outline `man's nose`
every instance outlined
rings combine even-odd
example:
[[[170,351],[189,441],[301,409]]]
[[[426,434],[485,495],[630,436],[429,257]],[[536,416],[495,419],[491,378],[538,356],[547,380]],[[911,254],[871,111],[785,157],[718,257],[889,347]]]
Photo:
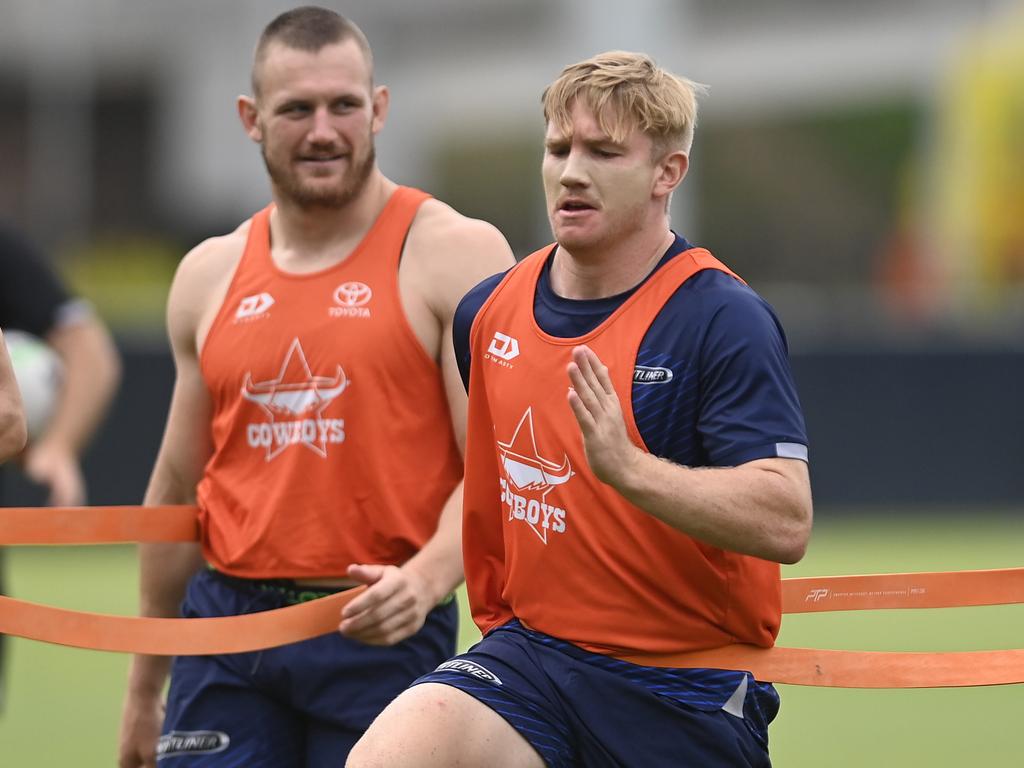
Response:
[[[336,131],[329,110],[325,107],[319,107],[314,111],[308,139],[312,143],[331,142],[336,136]]]
[[[586,168],[585,161],[580,152],[571,149],[567,155],[562,170],[560,181],[562,185],[567,187],[584,186],[588,183],[589,179]]]

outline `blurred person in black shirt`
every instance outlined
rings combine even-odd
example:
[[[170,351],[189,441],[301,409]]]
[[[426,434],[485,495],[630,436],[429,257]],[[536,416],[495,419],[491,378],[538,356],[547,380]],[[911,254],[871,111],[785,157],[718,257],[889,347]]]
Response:
[[[41,254],[19,234],[0,224],[0,326],[4,331],[17,329],[40,338],[56,351],[63,365],[62,384],[51,416],[41,434],[31,439],[17,460],[25,477],[48,488],[48,503],[54,506],[78,506],[86,503],[86,489],[80,462],[82,452],[106,414],[120,379],[120,358],[109,333],[87,302],[72,296],[49,268]],[[0,644],[0,684],[2,680],[3,650]],[[4,371],[0,371],[0,387],[5,388]]]
[[[106,413],[120,379],[120,359],[108,331],[95,315],[87,302],[72,297],[48,268],[42,256],[20,236],[0,225],[0,328],[21,330],[41,338],[57,352],[63,364],[63,384],[52,417],[43,433],[29,443],[22,457],[23,472],[32,480],[49,488],[49,504],[56,506],[77,506],[85,503],[86,491],[80,465],[80,455]]]

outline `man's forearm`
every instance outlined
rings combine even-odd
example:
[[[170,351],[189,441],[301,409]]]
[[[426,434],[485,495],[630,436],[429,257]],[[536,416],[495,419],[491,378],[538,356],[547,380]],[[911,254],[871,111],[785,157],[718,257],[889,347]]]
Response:
[[[811,525],[811,504],[809,484],[806,480],[806,466],[796,460],[768,459],[728,468],[690,468],[681,466],[638,450],[628,469],[616,478],[613,485],[628,501],[671,526],[699,540],[717,547],[782,563],[797,562],[803,555]],[[778,462],[796,462],[783,465]]]
[[[422,549],[412,558],[403,567],[416,573],[424,583],[428,583],[438,602],[463,582],[464,574],[462,556],[462,519],[463,485],[461,481],[446,502],[441,514],[436,532]]]
[[[172,618],[179,616],[179,609],[189,580],[202,567],[203,561],[199,545],[190,543],[152,543],[139,545],[140,559],[140,614],[147,617]],[[160,694],[170,668],[170,657],[140,655],[135,657],[130,673],[129,682],[129,693],[155,696]]]
[[[47,339],[60,356],[64,364],[64,378],[61,397],[53,418],[42,440],[58,442],[77,454],[82,450],[105,415],[119,383],[121,369],[118,354],[109,336],[98,320],[92,319],[57,329]]]

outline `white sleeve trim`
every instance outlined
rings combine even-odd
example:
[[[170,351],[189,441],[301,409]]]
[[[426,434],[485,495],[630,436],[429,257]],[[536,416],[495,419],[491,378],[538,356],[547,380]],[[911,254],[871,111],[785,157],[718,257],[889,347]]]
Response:
[[[776,455],[781,458],[797,459],[808,462],[808,451],[807,446],[797,443],[775,443]]]
[[[91,303],[85,299],[75,298],[66,302],[59,307],[56,313],[54,321],[54,329],[62,328],[79,324],[91,320],[95,314]]]

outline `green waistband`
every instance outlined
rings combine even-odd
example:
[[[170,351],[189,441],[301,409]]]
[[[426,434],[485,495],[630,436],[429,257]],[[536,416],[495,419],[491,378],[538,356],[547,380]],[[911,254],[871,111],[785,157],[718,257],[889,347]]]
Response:
[[[325,597],[354,588],[354,586],[349,586],[318,588],[299,584],[289,579],[249,579],[225,574],[207,563],[207,569],[220,580],[240,588],[257,589],[264,592],[271,592],[280,596],[290,604],[298,604]],[[455,593],[451,592],[438,602],[437,607],[445,606],[455,600]]]

